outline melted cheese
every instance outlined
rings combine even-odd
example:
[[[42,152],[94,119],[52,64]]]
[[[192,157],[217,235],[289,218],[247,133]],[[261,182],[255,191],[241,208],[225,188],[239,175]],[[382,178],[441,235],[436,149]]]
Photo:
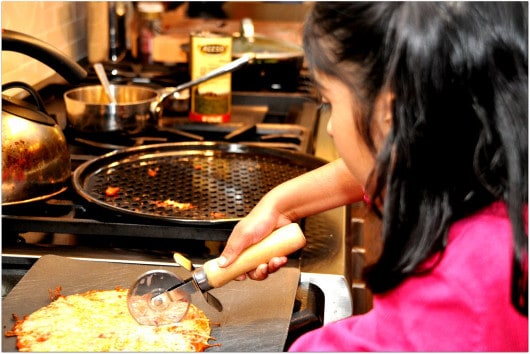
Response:
[[[20,351],[35,351],[40,352],[59,351],[63,352],[72,351],[78,352],[89,351],[148,351],[152,352],[171,351],[202,351],[210,346],[208,342],[211,330],[209,321],[201,310],[191,304],[187,313],[180,323],[157,326],[147,326],[138,324],[129,313],[127,306],[127,289],[118,289],[107,291],[90,291],[86,293],[60,297],[49,305],[38,310],[17,323],[10,335],[17,335],[17,346]]]

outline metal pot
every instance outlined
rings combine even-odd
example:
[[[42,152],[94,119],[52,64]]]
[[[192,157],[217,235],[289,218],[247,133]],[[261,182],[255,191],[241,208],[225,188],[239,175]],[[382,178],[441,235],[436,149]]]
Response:
[[[181,92],[191,87],[240,68],[253,59],[252,55],[246,54],[235,60],[212,71],[201,78],[170,88],[159,90],[139,85],[110,85],[110,88],[116,99],[117,103],[110,103],[101,85],[86,86],[70,90],[64,93],[64,97],[68,122],[74,129],[84,132],[101,132],[124,131],[132,133],[140,132],[149,126],[156,125],[162,112],[163,102],[170,97],[178,98]]]
[[[21,100],[2,95],[2,206],[31,202],[48,198],[65,190],[71,174],[70,157],[66,139],[57,122],[48,115],[40,97],[31,86],[21,82],[14,82],[3,85],[2,91],[15,88],[24,90],[33,98],[35,105]],[[76,63],[65,56],[52,46],[33,37],[18,32],[2,29],[2,50],[18,52],[35,58],[54,69],[71,83],[76,83],[86,77],[86,71]]]
[[[241,20],[241,27],[239,35],[234,37],[233,42],[232,54],[234,58],[238,58],[245,54],[252,53],[255,59],[252,63],[233,75],[233,90],[252,90],[261,89],[270,90],[295,91],[297,87],[297,81],[299,73],[303,66],[304,58],[304,53],[302,48],[298,46],[284,41],[255,34],[253,22],[248,17]]]
[[[134,132],[143,130],[149,124],[155,124],[157,116],[154,111],[160,95],[157,90],[146,87],[131,85],[110,85],[110,90],[116,99],[117,103],[113,104],[108,101],[102,85],[93,85],[73,89],[65,92],[64,97],[68,122],[71,127],[81,132],[99,132],[124,131]]]
[[[4,85],[3,90],[14,88],[22,88],[31,94],[35,99],[37,107],[35,108],[24,102],[2,95],[2,205],[14,205],[48,198],[64,191],[71,174],[70,157],[67,142],[60,127],[46,112],[39,96],[29,85],[23,83],[15,82]]]

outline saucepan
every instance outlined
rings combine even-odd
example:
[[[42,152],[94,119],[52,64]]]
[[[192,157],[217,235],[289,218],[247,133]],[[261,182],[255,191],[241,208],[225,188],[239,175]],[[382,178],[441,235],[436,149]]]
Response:
[[[102,85],[93,85],[74,88],[64,93],[64,98],[68,123],[73,129],[83,132],[102,132],[125,131],[131,133],[140,132],[150,126],[156,126],[163,110],[163,102],[172,96],[178,99],[181,92],[201,83],[231,72],[242,67],[254,59],[253,54],[245,54],[239,58],[212,71],[202,77],[174,87],[157,90],[146,86],[132,84],[122,85],[110,85],[110,90],[117,103],[111,103],[106,94]]]

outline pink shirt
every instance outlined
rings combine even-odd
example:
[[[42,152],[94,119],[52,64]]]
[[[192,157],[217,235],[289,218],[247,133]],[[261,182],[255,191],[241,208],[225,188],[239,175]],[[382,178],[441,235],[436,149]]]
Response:
[[[420,276],[410,277],[396,288],[384,294],[373,295],[374,308],[367,313],[335,322],[301,336],[291,347],[289,351],[521,351],[528,352],[528,318],[518,313],[510,302],[512,251],[511,227],[504,204],[497,202],[472,216],[457,222],[450,228],[448,245],[441,261],[432,271]]]

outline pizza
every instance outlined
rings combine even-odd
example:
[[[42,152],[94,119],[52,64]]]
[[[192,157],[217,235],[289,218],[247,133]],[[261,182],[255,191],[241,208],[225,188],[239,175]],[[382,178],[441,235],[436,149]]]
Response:
[[[218,344],[208,344],[211,338],[211,323],[202,310],[190,303],[187,314],[180,322],[166,325],[153,326],[141,325],[130,315],[127,305],[127,289],[118,288],[114,290],[94,290],[79,294],[65,296],[59,295],[60,287],[50,304],[21,319],[14,315],[16,322],[12,330],[7,332],[5,336],[17,336],[17,350],[27,352],[31,351],[42,352],[92,352],[109,351],[154,352],[173,351],[177,352],[190,351],[201,351]]]

